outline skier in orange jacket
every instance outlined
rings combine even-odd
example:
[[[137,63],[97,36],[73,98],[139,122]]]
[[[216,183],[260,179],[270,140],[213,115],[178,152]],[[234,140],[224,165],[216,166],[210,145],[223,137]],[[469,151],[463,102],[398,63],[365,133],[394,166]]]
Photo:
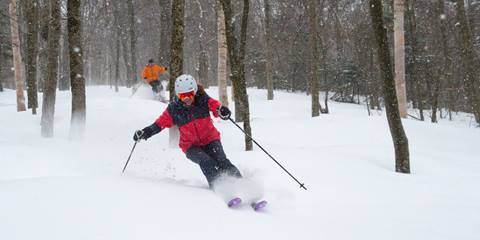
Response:
[[[161,90],[162,86],[160,83],[159,78],[159,74],[163,74],[167,72],[167,68],[165,67],[154,64],[154,60],[150,59],[147,64],[143,70],[142,75],[142,77],[146,83],[148,83],[152,88],[152,89],[155,93],[159,93],[162,89]]]

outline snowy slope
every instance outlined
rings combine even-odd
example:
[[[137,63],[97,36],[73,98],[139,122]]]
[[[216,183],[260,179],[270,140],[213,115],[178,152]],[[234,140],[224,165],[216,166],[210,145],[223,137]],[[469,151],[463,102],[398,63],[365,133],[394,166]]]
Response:
[[[168,148],[168,135],[166,131],[148,140],[138,144],[125,175],[119,176],[133,144],[131,138],[134,130],[150,124],[162,112],[166,105],[149,99],[149,90],[144,88],[132,99],[128,88],[116,93],[106,87],[89,87],[87,94],[87,131],[85,140],[81,142],[68,141],[70,114],[70,93],[60,91],[57,96],[55,135],[54,139],[41,139],[40,134],[40,116],[33,116],[28,112],[16,113],[14,91],[0,92],[0,239],[16,240],[131,239],[375,239],[480,239],[480,195],[478,188],[480,181],[480,130],[461,122],[443,122],[438,125],[410,120],[404,121],[410,143],[412,175],[395,174],[394,169],[393,149],[384,114],[368,117],[364,106],[331,103],[332,114],[310,119],[310,98],[302,94],[275,92],[276,100],[267,102],[265,90],[249,89],[253,136],[298,178],[305,183],[308,191],[302,190],[258,148],[251,152],[245,152],[242,133],[228,121],[215,120],[215,125],[219,128],[227,155],[249,179],[262,183],[269,205],[266,211],[257,214],[247,207],[234,210],[226,208],[223,198],[208,190],[206,182],[198,167],[186,159],[181,150]],[[217,96],[215,87],[207,90],[212,97]]]

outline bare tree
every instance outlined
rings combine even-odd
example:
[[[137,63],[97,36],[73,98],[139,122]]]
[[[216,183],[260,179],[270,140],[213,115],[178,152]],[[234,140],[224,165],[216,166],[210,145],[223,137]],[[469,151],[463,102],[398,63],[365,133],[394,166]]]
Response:
[[[251,132],[250,119],[248,96],[246,88],[245,71],[245,54],[246,36],[248,20],[249,6],[249,0],[243,0],[243,11],[240,35],[240,42],[237,47],[237,38],[235,35],[235,28],[234,15],[231,2],[230,0],[221,0],[222,5],[225,16],[225,21],[227,44],[228,55],[230,63],[231,73],[231,79],[235,93],[234,95],[235,101],[235,121],[243,121],[243,126],[246,133],[245,140],[246,150],[248,151],[253,149],[253,143],[251,138],[246,135],[252,136]]]
[[[171,37],[170,70],[170,78],[169,83],[170,99],[173,100],[175,95],[175,81],[177,77],[183,74],[183,50],[184,28],[185,1],[186,0],[173,0],[172,4],[172,8],[173,28]],[[177,127],[169,128],[169,140],[170,146],[176,146],[178,143],[179,132]]]
[[[225,28],[225,18],[223,10],[221,6],[220,0],[216,0],[217,22],[217,36],[218,52],[217,71],[218,87],[219,99],[222,104],[223,105],[228,107],[229,102],[228,102],[227,79],[227,46]]]
[[[39,4],[37,0],[26,1],[27,34],[27,57],[26,64],[27,86],[28,104],[28,108],[32,108],[32,114],[36,114],[36,110],[38,106],[37,95],[37,87],[36,76],[37,66],[38,42],[38,8]]]
[[[419,51],[418,52],[417,36],[417,32],[415,10],[415,0],[407,0],[407,14],[409,22],[408,26],[409,28],[409,40],[411,47],[411,56],[412,60],[411,67],[411,75],[414,91],[416,102],[418,105],[420,116],[420,120],[424,122],[424,111],[423,113],[424,108],[423,104],[424,100],[423,93],[424,86],[423,85],[423,80],[419,76],[417,64],[417,59]],[[397,87],[398,90],[398,84]]]
[[[136,43],[137,39],[136,40],[135,25],[135,14],[134,9],[133,0],[128,0],[127,3],[128,8],[129,24],[130,46],[130,54],[131,60],[130,58],[131,70],[132,68],[131,73],[130,79],[131,83],[132,86],[137,83],[138,80],[137,73],[136,47]]]
[[[272,35],[271,24],[271,7],[269,1],[270,0],[264,0],[265,24],[265,56],[266,64],[265,68],[267,83],[267,100],[273,100],[274,96],[273,88],[272,69],[273,58],[272,49],[272,43],[271,39]]]
[[[375,33],[378,51],[379,62],[382,76],[384,80],[384,94],[386,106],[387,118],[395,150],[395,166],[396,172],[405,173],[410,173],[410,166],[408,141],[402,123],[399,111],[394,78],[390,53],[388,46],[387,32],[384,23],[382,0],[369,0],[371,18]]]
[[[58,64],[60,29],[60,0],[50,0],[51,11],[49,24],[48,43],[48,53],[47,74],[44,85],[42,112],[41,123],[41,133],[43,137],[53,137],[54,133],[54,116],[56,96]]]
[[[474,50],[472,34],[470,25],[465,12],[464,0],[458,0],[456,6],[457,16],[457,20],[459,24],[460,32],[460,37],[459,41],[461,54],[461,59],[463,64],[465,68],[465,72],[464,83],[469,103],[476,120],[476,122],[480,124],[480,92],[477,86],[479,80],[479,76],[476,71],[476,68],[480,67],[479,59]]]
[[[72,96],[72,112],[71,119],[70,138],[77,139],[83,137],[84,133],[86,117],[86,107],[85,84],[85,80],[83,75],[82,46],[81,28],[82,24],[81,21],[80,8],[81,0],[68,0],[67,6],[68,36],[70,63],[70,76]]]
[[[115,88],[115,92],[118,92],[119,90],[120,67],[120,50],[121,44],[120,46],[121,38],[121,27],[119,17],[120,19],[119,7],[117,2],[115,2],[114,9],[114,16],[115,36],[115,65],[115,78],[114,82]]]
[[[316,0],[309,0],[307,8],[309,20],[309,43],[311,51],[311,58],[309,70],[310,84],[311,97],[312,105],[312,117],[316,117],[320,115],[320,110],[319,93],[318,82],[319,84],[318,75],[319,71],[318,70],[319,55],[318,44],[317,18],[316,9]]]
[[[166,65],[167,61],[168,63],[170,58],[169,55],[169,48],[168,48],[170,28],[171,24],[172,24],[170,20],[171,9],[171,0],[159,0],[160,10],[160,36],[159,41],[160,39],[159,56],[159,63]]]
[[[395,61],[395,78],[396,88],[399,106],[400,115],[402,118],[406,118],[408,113],[407,112],[406,86],[405,83],[405,46],[404,23],[405,0],[394,0],[394,23],[395,55],[394,53]]]
[[[18,26],[17,0],[12,0],[9,6],[11,27],[12,49],[15,74],[16,91],[17,101],[17,112],[26,111],[25,100],[23,89],[24,88],[23,83],[24,80],[22,74],[22,60],[20,50],[20,39]]]

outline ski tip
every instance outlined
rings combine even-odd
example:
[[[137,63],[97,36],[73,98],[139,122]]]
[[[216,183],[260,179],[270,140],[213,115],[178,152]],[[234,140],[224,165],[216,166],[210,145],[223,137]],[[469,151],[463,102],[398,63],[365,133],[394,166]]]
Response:
[[[227,203],[228,207],[232,208],[233,207],[237,206],[238,205],[242,202],[241,198],[237,197],[236,197],[232,199]]]
[[[267,206],[268,202],[264,200],[259,202],[253,203],[252,203],[251,207],[252,205],[252,207],[255,211],[259,211],[263,209]]]

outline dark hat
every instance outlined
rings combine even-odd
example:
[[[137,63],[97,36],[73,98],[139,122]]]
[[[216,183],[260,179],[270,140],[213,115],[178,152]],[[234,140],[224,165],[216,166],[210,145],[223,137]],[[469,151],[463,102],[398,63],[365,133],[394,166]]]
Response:
[[[154,60],[153,59],[149,59],[148,62],[149,63],[154,63]]]

